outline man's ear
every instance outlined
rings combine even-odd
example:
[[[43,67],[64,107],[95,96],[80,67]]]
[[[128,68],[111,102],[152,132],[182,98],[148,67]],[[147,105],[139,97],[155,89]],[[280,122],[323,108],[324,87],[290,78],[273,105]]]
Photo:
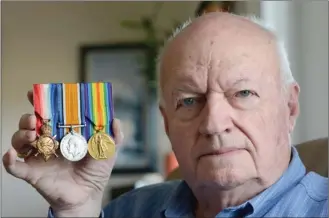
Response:
[[[169,132],[168,127],[168,120],[164,107],[160,105],[159,108],[164,121],[164,125],[165,131],[167,135],[167,137]]]
[[[289,129],[290,133],[292,132],[295,126],[296,121],[300,111],[299,106],[299,98],[300,88],[298,84],[296,83],[294,83],[289,86],[288,94],[289,93],[288,103],[289,115]]]

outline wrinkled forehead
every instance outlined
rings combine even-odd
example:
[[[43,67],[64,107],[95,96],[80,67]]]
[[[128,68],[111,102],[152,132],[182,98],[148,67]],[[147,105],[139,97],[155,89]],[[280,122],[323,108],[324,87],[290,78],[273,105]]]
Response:
[[[221,34],[198,34],[188,37],[177,38],[168,48],[162,60],[162,80],[167,82],[188,79],[202,79],[210,77],[216,79],[220,78],[223,82],[243,77],[257,80],[266,79],[274,79],[278,76],[280,65],[277,50],[276,43],[273,38],[251,32],[243,31],[225,32]]]

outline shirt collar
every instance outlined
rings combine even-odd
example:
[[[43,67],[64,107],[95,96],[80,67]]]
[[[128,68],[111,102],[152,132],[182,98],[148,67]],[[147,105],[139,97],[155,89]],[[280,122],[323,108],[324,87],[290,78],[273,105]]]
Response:
[[[175,190],[173,190],[173,194],[171,198],[169,199],[168,203],[164,209],[164,213],[165,217],[193,217],[194,213],[194,209],[196,205],[196,200],[192,191],[189,187],[187,183],[183,180],[179,184]]]
[[[296,148],[292,145],[292,158],[288,167],[281,177],[280,177],[278,181],[255,197],[249,201],[253,209],[252,217],[262,217],[273,205],[277,203],[280,198],[289,190],[296,186],[296,184],[300,182],[304,176],[306,172],[305,166],[300,158]]]
[[[305,167],[300,158],[296,148],[292,146],[292,158],[288,167],[278,181],[255,197],[239,206],[232,207],[228,208],[223,211],[232,211],[236,214],[237,213],[244,213],[243,217],[248,215],[254,217],[260,217],[264,215],[284,194],[298,183],[302,179],[306,172]],[[193,217],[196,201],[193,193],[186,182],[182,181],[173,192],[174,193],[169,200],[169,202],[164,210],[165,217]]]

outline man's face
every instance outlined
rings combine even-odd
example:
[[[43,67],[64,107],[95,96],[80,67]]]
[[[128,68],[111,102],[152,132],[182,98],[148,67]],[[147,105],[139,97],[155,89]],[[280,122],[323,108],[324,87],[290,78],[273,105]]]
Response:
[[[226,189],[238,186],[249,181],[262,179],[262,182],[268,182],[278,169],[284,168],[287,163],[283,160],[290,155],[289,144],[289,134],[294,124],[298,106],[297,97],[299,88],[291,85],[286,92],[283,88],[280,75],[280,65],[275,46],[275,42],[265,37],[246,31],[241,31],[234,34],[229,34],[235,31],[219,34],[202,26],[201,34],[196,31],[188,30],[177,37],[169,46],[163,58],[162,70],[163,80],[162,84],[165,107],[161,108],[165,123],[167,133],[180,166],[181,171],[187,181],[193,186],[199,187],[214,184]]]

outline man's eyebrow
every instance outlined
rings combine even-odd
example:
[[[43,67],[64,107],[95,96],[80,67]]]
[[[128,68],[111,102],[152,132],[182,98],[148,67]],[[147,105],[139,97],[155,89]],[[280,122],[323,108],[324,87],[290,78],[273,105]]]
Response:
[[[192,91],[197,90],[197,88],[194,84],[193,86],[193,83],[184,83],[182,84],[178,87],[177,87],[173,90],[182,92],[187,91]]]
[[[250,82],[250,79],[246,78],[241,78],[237,80],[232,83],[232,86],[238,85],[240,83]]]
[[[197,85],[197,81],[191,76],[192,77],[187,76],[189,77],[178,77],[175,82],[175,86],[176,88],[174,89],[178,90],[182,90],[183,91],[187,89],[189,90],[193,89],[192,90],[196,89]]]
[[[185,84],[181,84],[177,87],[173,88],[171,95],[173,96],[178,95],[180,94],[178,93],[187,93],[195,95],[199,95],[202,91],[201,89],[200,91],[200,88],[194,85],[192,84],[194,83],[183,83]]]

